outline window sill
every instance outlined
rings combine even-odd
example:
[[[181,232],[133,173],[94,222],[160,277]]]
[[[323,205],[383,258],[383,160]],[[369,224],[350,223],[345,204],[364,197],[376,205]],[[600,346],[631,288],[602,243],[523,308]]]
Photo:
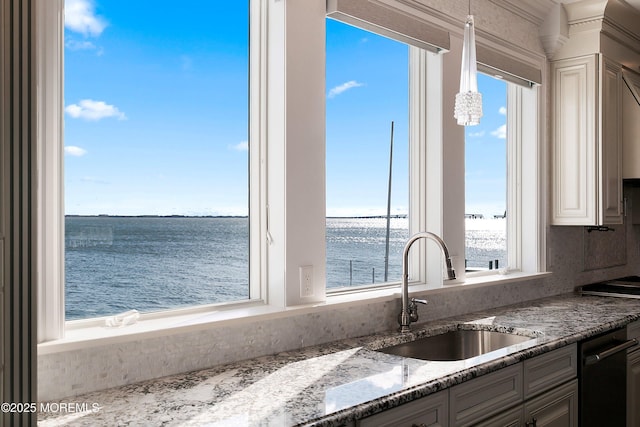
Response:
[[[259,322],[264,320],[301,315],[313,312],[335,309],[345,306],[354,306],[389,301],[400,297],[400,286],[389,286],[381,288],[356,292],[345,291],[333,293],[327,296],[326,302],[285,308],[269,306],[259,301],[218,305],[213,311],[193,310],[181,310],[143,315],[137,323],[121,327],[105,327],[104,318],[67,322],[65,338],[38,344],[38,354],[43,355],[107,345],[184,333],[210,328]],[[553,273],[527,273],[515,272],[506,274],[483,275],[469,278],[463,283],[452,283],[440,288],[431,288],[424,284],[411,285],[410,294],[432,294],[461,291],[473,287],[479,287],[532,280],[547,277]]]

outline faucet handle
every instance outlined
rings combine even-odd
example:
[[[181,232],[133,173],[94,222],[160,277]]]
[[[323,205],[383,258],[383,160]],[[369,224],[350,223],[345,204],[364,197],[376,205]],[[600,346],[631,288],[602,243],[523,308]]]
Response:
[[[409,312],[410,320],[411,322],[415,322],[418,320],[418,316],[417,303],[426,305],[429,301],[422,299],[411,298],[409,305]]]

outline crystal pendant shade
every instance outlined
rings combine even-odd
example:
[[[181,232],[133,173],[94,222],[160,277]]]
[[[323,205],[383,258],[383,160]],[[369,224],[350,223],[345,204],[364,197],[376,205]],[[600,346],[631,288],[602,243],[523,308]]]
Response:
[[[478,124],[482,115],[482,95],[478,92],[477,83],[477,72],[475,42],[473,15],[468,15],[465,25],[462,56],[461,71],[460,92],[456,95],[455,102],[454,117],[456,118],[459,125],[469,126]]]

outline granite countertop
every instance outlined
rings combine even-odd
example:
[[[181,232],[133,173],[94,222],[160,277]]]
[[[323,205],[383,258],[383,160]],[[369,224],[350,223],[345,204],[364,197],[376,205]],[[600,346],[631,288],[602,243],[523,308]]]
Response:
[[[417,326],[410,336],[401,336],[395,331],[282,353],[195,372],[172,376],[70,398],[63,402],[96,404],[96,410],[75,413],[58,412],[39,413],[39,426],[157,425],[206,426],[337,426],[384,410],[526,359],[640,319],[640,300],[570,294],[552,297],[441,320]],[[446,362],[423,361],[385,354],[374,350],[421,336],[432,335],[457,328],[498,330],[529,336],[531,340],[481,356],[460,361]]]

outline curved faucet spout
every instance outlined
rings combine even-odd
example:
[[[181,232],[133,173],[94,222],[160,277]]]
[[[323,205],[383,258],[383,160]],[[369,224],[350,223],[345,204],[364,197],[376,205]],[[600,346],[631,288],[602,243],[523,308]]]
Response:
[[[399,316],[400,332],[410,332],[410,323],[418,320],[416,301],[413,300],[409,301],[408,290],[408,257],[411,246],[419,239],[430,239],[437,243],[444,255],[447,272],[447,279],[452,280],[456,278],[455,271],[452,266],[452,264],[448,249],[445,243],[440,237],[433,233],[429,232],[419,232],[409,238],[403,250],[402,277],[402,310]]]

